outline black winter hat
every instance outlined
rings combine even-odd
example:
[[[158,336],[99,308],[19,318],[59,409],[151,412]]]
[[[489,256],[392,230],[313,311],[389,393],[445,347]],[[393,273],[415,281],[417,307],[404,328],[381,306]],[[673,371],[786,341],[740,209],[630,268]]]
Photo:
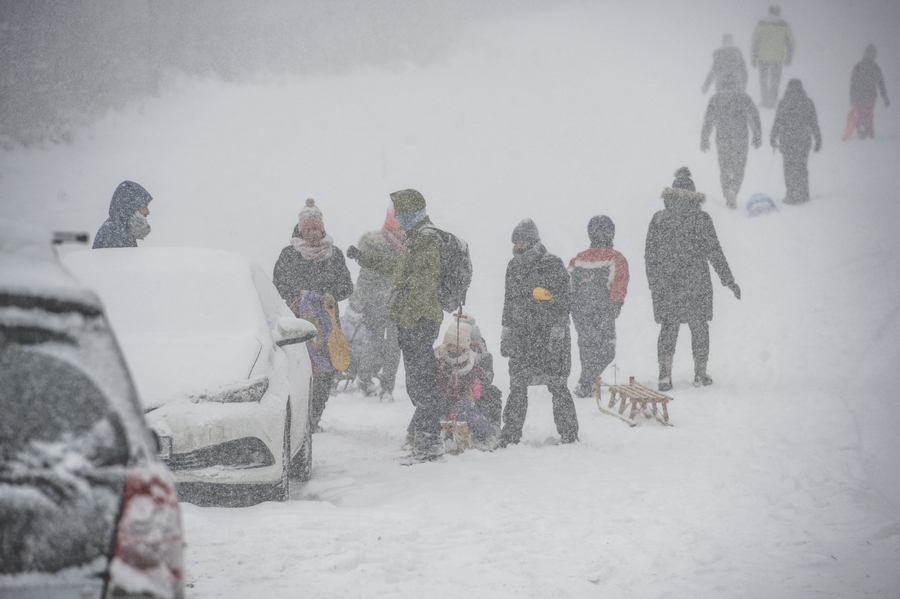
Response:
[[[532,244],[540,241],[538,230],[534,222],[530,219],[523,219],[514,229],[511,237],[512,243],[526,242]]]
[[[593,247],[612,247],[615,234],[615,226],[612,220],[608,216],[602,215],[597,215],[590,219],[587,229],[589,238]]]
[[[696,191],[695,185],[691,178],[691,173],[688,167],[680,167],[675,174],[675,179],[672,185],[672,188],[681,189],[686,189],[692,191]]]

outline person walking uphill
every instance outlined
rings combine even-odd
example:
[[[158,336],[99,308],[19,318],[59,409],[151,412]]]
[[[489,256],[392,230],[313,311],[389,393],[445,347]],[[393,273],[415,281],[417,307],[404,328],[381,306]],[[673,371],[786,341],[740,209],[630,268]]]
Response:
[[[562,443],[574,443],[578,438],[578,422],[573,399],[567,387],[567,380],[571,367],[571,344],[569,328],[570,298],[569,276],[562,259],[549,253],[541,242],[537,227],[531,219],[524,219],[513,229],[512,238],[514,256],[507,266],[505,285],[505,297],[502,319],[501,354],[509,359],[510,392],[503,413],[503,425],[501,433],[501,446],[519,443],[527,411],[527,387],[533,385],[546,385],[552,396],[554,421]]]
[[[649,226],[645,249],[645,266],[653,304],[655,319],[661,326],[658,342],[659,390],[666,391],[672,389],[672,367],[679,328],[682,323],[688,323],[692,337],[692,349],[695,369],[694,386],[709,385],[713,382],[706,371],[709,352],[709,322],[713,318],[712,289],[709,267],[711,262],[723,285],[731,289],[736,298],[740,300],[740,289],[734,279],[718,240],[711,217],[700,208],[705,199],[704,193],[697,193],[688,168],[683,167],[677,171],[672,187],[664,189],[662,196],[665,208],[655,213]]]
[[[339,323],[339,311],[338,302],[347,299],[353,291],[352,279],[341,250],[335,246],[332,237],[325,232],[322,213],[310,197],[300,213],[289,245],[283,249],[274,267],[273,281],[278,292],[298,317],[303,317],[307,306],[314,307],[319,320],[330,320],[327,314],[319,311],[322,307],[335,312],[335,321]],[[313,378],[310,417],[311,426],[315,432],[321,431],[319,423],[331,390],[335,371],[328,358],[321,356],[319,360],[313,359]],[[315,350],[307,345],[311,353]],[[320,324],[320,331],[325,327]],[[323,355],[328,352],[323,348]]]
[[[582,370],[574,395],[583,398],[594,394],[595,381],[615,358],[616,344],[616,334],[615,321],[619,315],[626,295],[629,278],[628,263],[624,256],[613,248],[615,225],[608,216],[594,216],[589,222],[587,229],[591,247],[575,256],[569,263],[568,270],[571,278],[572,298],[571,314],[578,336],[578,345]]]
[[[791,79],[788,84],[784,98],[780,101],[770,135],[770,142],[773,148],[780,148],[782,154],[786,193],[785,204],[798,204],[808,202],[809,196],[808,158],[811,147],[817,153],[821,148],[822,140],[814,104],[807,96],[799,79]]]
[[[713,64],[702,87],[702,93],[706,93],[710,85],[715,81],[715,91],[718,92],[730,89],[745,91],[748,78],[745,60],[739,48],[734,45],[732,34],[724,34],[722,46],[713,52]]]
[[[137,240],[146,238],[150,231],[150,226],[145,218],[150,214],[148,206],[153,197],[140,185],[131,181],[123,181],[116,189],[110,202],[108,218],[101,226],[94,238],[92,249],[133,247],[137,247]]]
[[[348,257],[358,260],[360,266],[391,277],[395,290],[390,306],[390,318],[398,326],[398,340],[404,363],[407,391],[416,408],[412,421],[414,437],[412,458],[417,461],[430,461],[444,454],[440,431],[440,420],[443,413],[443,402],[437,390],[435,358],[433,347],[439,333],[444,311],[435,292],[440,278],[442,240],[426,213],[425,198],[417,190],[407,189],[390,194],[396,217],[407,236],[406,246],[397,259],[351,246],[348,250]]]
[[[712,127],[716,127],[716,142],[720,172],[720,179],[727,206],[732,209],[736,208],[736,198],[743,182],[748,152],[748,124],[753,136],[752,143],[754,148],[760,148],[762,141],[761,125],[759,113],[751,98],[744,92],[734,88],[718,92],[712,96],[708,104],[701,132],[701,150],[705,152],[709,149],[709,137]]]
[[[851,100],[852,108],[856,113],[855,125],[859,138],[874,137],[874,109],[879,91],[886,107],[890,105],[886,90],[882,72],[879,66],[875,61],[876,55],[876,47],[870,43],[865,49],[863,59],[854,66],[851,77]],[[848,134],[852,132],[852,127],[848,129]]]
[[[777,102],[783,65],[789,66],[792,60],[795,44],[790,26],[780,16],[780,7],[776,5],[770,5],[768,17],[759,21],[752,36],[751,43],[751,60],[753,67],[759,67],[761,91],[761,97],[760,106],[768,108],[774,108]]]

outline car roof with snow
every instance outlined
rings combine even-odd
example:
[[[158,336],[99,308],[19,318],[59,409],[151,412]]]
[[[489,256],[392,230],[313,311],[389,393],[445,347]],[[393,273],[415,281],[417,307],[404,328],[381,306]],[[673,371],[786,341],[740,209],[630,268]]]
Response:
[[[52,312],[74,311],[98,314],[103,310],[97,294],[82,284],[61,266],[53,249],[51,232],[39,227],[0,220],[0,305],[18,305],[25,308],[40,307]]]

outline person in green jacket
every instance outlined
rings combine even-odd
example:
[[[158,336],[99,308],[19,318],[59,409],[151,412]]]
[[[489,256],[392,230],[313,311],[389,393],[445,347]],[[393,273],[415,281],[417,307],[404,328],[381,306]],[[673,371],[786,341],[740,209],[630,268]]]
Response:
[[[769,9],[769,15],[757,24],[751,39],[751,61],[753,66],[759,68],[761,89],[761,95],[760,106],[767,108],[775,108],[777,103],[782,69],[782,65],[789,66],[792,60],[795,43],[790,27],[780,16],[780,7],[772,4]]]
[[[407,392],[416,408],[412,421],[414,437],[412,458],[417,461],[431,461],[444,454],[440,431],[442,400],[437,391],[435,359],[433,347],[440,331],[443,313],[436,291],[440,276],[442,240],[427,215],[424,196],[416,190],[406,189],[390,194],[396,217],[407,236],[407,243],[403,252],[396,258],[361,250],[352,245],[347,251],[347,256],[358,261],[360,266],[391,277],[395,290],[390,306],[390,318],[398,326],[398,339],[404,362]]]

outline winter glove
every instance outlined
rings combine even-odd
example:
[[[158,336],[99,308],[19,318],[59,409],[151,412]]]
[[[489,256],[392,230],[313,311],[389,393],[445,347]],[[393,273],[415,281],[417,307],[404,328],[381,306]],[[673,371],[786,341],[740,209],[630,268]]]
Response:
[[[740,300],[741,296],[740,288],[736,282],[732,281],[732,282],[726,285],[734,294],[736,298],[736,299]]]
[[[755,139],[754,137],[752,144],[754,149],[758,149],[760,148],[762,143],[761,138],[756,137]]]
[[[336,304],[335,299],[333,295],[329,293],[325,293],[322,297],[322,303],[325,308],[329,310],[334,309]]]
[[[700,149],[701,147],[701,151],[705,152],[709,150],[710,148],[710,144],[709,140],[703,140],[702,139]]]
[[[623,303],[621,302],[613,302],[612,305],[612,315],[615,320],[619,317]]]
[[[564,339],[565,335],[565,331],[564,327],[560,326],[554,326],[550,328],[549,335],[550,340],[560,340]]]
[[[508,327],[503,327],[502,329],[500,347],[500,353],[502,357],[510,357],[512,341],[511,339],[512,335]]]
[[[358,260],[361,256],[361,251],[357,248],[352,245],[347,248],[346,255],[349,259]]]
[[[821,144],[821,140],[818,140],[815,144],[814,148],[814,152],[816,152],[820,151],[822,143]]]
[[[552,300],[554,297],[552,293],[548,290],[541,287],[537,287],[533,290],[532,294],[535,299],[547,301],[548,300]]]

